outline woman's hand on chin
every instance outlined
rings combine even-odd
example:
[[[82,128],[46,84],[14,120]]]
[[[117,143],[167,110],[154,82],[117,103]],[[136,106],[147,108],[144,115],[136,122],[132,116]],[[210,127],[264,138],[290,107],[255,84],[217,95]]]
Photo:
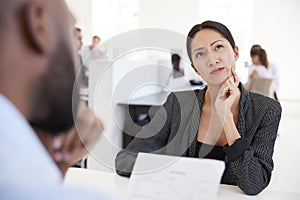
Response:
[[[232,117],[233,113],[232,112],[233,105],[235,105],[235,102],[238,103],[237,100],[238,100],[240,95],[240,91],[238,87],[239,81],[238,77],[236,73],[232,67],[231,71],[232,75],[227,78],[223,83],[220,88],[215,102],[215,107],[218,114],[218,115],[222,121],[226,118],[228,117]]]

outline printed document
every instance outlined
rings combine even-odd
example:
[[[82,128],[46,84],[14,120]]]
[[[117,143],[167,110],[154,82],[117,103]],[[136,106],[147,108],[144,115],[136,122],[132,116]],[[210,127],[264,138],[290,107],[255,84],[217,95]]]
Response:
[[[129,182],[128,194],[127,196],[129,200],[183,200],[216,199],[221,178],[225,168],[225,163],[222,161],[210,159],[206,159],[182,157],[144,153],[139,153],[131,176]]]

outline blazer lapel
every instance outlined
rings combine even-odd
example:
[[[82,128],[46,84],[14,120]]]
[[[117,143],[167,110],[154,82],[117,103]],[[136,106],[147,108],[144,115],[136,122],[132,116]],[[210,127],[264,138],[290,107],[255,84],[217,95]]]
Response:
[[[237,125],[236,125],[241,137],[245,137],[246,125],[246,121],[245,110],[247,110],[248,105],[247,101],[249,93],[243,86],[241,82],[239,85],[239,87],[241,91],[240,108],[239,112]]]
[[[189,145],[188,152],[188,156],[193,157],[195,156],[196,152],[196,147],[197,137],[199,125],[202,109],[203,104],[204,100],[204,95],[206,91],[207,87],[206,87],[202,89],[201,89],[196,96],[197,98],[194,102],[193,107],[193,111],[191,115],[191,120],[189,124],[190,125],[189,130],[189,135],[188,133],[189,139],[188,137]]]

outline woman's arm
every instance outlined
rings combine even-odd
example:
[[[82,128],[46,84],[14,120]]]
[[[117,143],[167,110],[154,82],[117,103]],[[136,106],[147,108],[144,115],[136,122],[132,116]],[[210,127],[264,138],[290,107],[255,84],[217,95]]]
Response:
[[[265,101],[264,105],[255,105],[258,106],[263,106],[264,108],[253,114],[257,115],[256,118],[260,115],[259,119],[262,120],[255,123],[259,123],[257,130],[253,130],[255,125],[253,124],[252,128],[253,134],[253,141],[249,142],[247,138],[241,138],[233,119],[233,113],[237,111],[235,107],[239,95],[237,85],[238,81],[236,73],[232,70],[233,78],[229,77],[222,85],[215,103],[216,109],[221,120],[223,120],[223,125],[228,145],[223,148],[227,156],[228,167],[232,169],[238,180],[237,185],[247,194],[257,194],[263,190],[269,183],[273,166],[272,156],[279,123],[281,115],[281,108],[278,102],[266,97],[258,97]],[[228,182],[232,182],[229,179]]]
[[[253,70],[250,76],[250,80],[251,82],[254,78],[259,76],[257,71],[255,70]]]
[[[238,182],[238,186],[247,194],[251,195],[255,195],[259,193],[269,184],[273,167],[273,161],[272,159],[275,141],[280,120],[281,116],[281,107],[279,103],[275,101],[270,101],[269,107],[267,108],[265,113],[260,123],[258,128],[254,134],[253,141],[247,141],[246,137],[236,141],[236,143],[231,147],[224,147],[224,150],[227,155],[228,161],[228,167],[233,169],[233,173],[237,176]]]
[[[221,121],[225,134],[227,142],[227,143],[230,147],[236,140],[240,138],[240,134],[237,129],[235,125],[234,117],[234,113],[237,117],[237,113],[239,112],[239,102],[241,94],[241,93],[238,87],[239,83],[239,80],[237,75],[233,68],[231,69],[232,75],[233,76],[228,77],[221,86],[217,95],[215,103],[215,108],[218,116]]]
[[[176,97],[172,92],[168,97],[166,102],[157,112],[154,117],[149,124],[145,125],[130,144],[128,145],[126,149],[120,151],[117,155],[115,162],[116,170],[119,175],[130,176],[138,153],[141,152],[163,153],[163,150],[167,143],[169,136],[171,124],[171,118]]]

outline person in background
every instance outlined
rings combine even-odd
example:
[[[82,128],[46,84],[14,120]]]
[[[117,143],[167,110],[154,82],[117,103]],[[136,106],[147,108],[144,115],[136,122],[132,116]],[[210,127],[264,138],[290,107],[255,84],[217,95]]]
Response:
[[[253,64],[248,67],[248,80],[246,86],[249,90],[250,89],[252,80],[257,77],[266,78],[273,78],[273,75],[271,69],[270,71],[269,63],[267,58],[267,54],[265,50],[261,48],[256,48],[255,46],[251,48],[250,52],[250,56]]]
[[[92,40],[92,44],[90,45],[90,49],[93,50],[97,48],[101,41],[100,37],[96,35],[94,36],[93,36]]]
[[[84,103],[79,101],[77,84],[75,82],[75,66],[78,62],[74,46],[74,20],[64,0],[0,0],[0,39],[1,43],[0,50],[0,139],[0,155],[1,159],[0,174],[0,199],[102,199],[106,196],[87,190],[66,188],[62,186],[63,178],[69,166],[76,162],[87,153],[86,147],[91,148],[102,132],[102,125],[98,123],[93,114]],[[74,119],[76,122],[77,128],[74,127]],[[73,90],[75,95],[71,98]]]
[[[104,47],[100,47],[100,44],[101,40],[99,36],[95,35],[92,39],[92,44],[88,46],[83,48],[81,52],[82,57],[83,61],[83,64],[88,67],[89,67],[89,63],[91,60],[98,59],[105,59],[107,58],[104,50],[102,48]]]
[[[190,86],[190,84],[185,76],[183,68],[180,67],[181,57],[176,53],[175,53],[171,55],[171,58],[172,68],[170,68],[170,72],[167,75],[165,86],[167,87],[163,88],[163,91],[174,91],[181,90],[184,88],[189,88]]]
[[[75,36],[75,46],[78,53],[78,56],[80,63],[79,67],[80,69],[76,69],[76,75],[78,71],[79,70],[80,70],[79,74],[80,78],[79,79],[81,80],[81,84],[83,87],[87,87],[88,85],[87,67],[83,64],[83,61],[80,52],[81,49],[83,44],[82,39],[82,30],[80,28],[76,27],[74,32]]]
[[[82,31],[79,27],[75,27],[74,33],[75,35],[75,47],[78,52],[80,52],[81,49],[83,44],[82,37]]]
[[[184,71],[181,67],[180,69],[180,62],[181,58],[178,54],[174,53],[175,54],[172,54],[171,58],[173,69],[173,78],[178,78],[184,76]]]
[[[251,78],[251,76],[254,71],[256,67],[256,66],[254,63],[254,62],[258,64],[259,66],[259,61],[256,60],[264,60],[263,56],[264,57],[268,57],[267,56],[264,49],[259,45],[256,44],[251,47],[250,54],[253,64],[254,65],[250,65],[248,69],[249,74],[248,79],[249,81]],[[270,59],[264,58],[267,60],[268,72],[269,73],[261,72],[259,73],[264,74],[262,75],[267,74],[268,77],[272,76],[273,79],[274,77],[274,97],[277,101],[278,100],[277,91],[278,93],[279,85],[279,80],[280,82],[279,73],[279,69],[277,65],[269,60]],[[270,71],[272,75],[269,75]],[[258,57],[258,59],[254,58],[257,57]]]
[[[266,188],[270,181],[273,168],[273,152],[282,110],[279,102],[275,100],[246,90],[240,82],[235,71],[235,63],[239,56],[239,51],[231,34],[227,27],[218,22],[206,21],[194,26],[188,34],[187,45],[187,50],[192,66],[207,83],[205,87],[199,90],[175,92],[170,93],[165,103],[156,113],[150,123],[143,127],[130,144],[118,153],[115,162],[116,170],[119,175],[130,176],[136,159],[139,152],[153,153],[223,160],[226,166],[221,182],[225,184],[237,185],[243,192],[249,195],[258,194]]]

